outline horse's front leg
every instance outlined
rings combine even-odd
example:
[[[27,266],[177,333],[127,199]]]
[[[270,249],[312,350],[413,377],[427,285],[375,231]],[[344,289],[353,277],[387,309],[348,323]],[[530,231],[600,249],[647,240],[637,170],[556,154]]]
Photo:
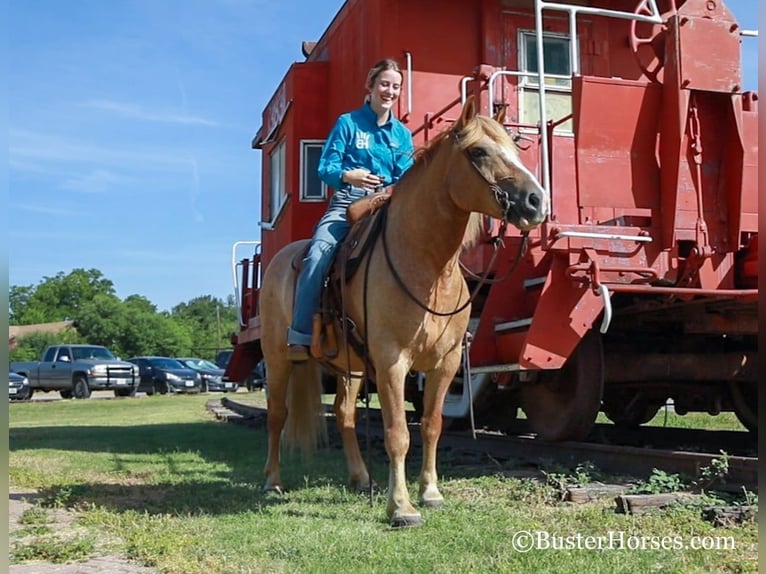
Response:
[[[405,466],[410,439],[404,406],[404,383],[407,369],[393,368],[385,371],[379,370],[377,374],[377,383],[383,418],[385,447],[389,458],[389,475],[387,513],[391,527],[418,526],[422,524],[421,514],[412,505],[407,488]]]
[[[350,483],[351,487],[358,491],[364,491],[370,488],[370,477],[359,448],[356,432],[356,403],[362,379],[358,377],[352,377],[338,376],[334,409],[338,430],[341,436],[346,457]]]
[[[442,431],[443,421],[442,416],[443,406],[446,394],[456,372],[460,357],[460,350],[456,353],[452,353],[445,358],[440,367],[431,371],[426,374],[424,401],[424,412],[421,422],[421,434],[423,447],[421,471],[419,481],[419,492],[420,504],[427,508],[439,508],[444,504],[444,500],[438,488],[438,476],[436,463],[438,442]]]

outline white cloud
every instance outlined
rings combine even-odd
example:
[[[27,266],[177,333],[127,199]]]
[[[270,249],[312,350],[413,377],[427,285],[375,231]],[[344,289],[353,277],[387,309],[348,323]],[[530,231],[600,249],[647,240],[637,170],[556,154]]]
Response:
[[[106,192],[115,186],[125,183],[130,180],[111,171],[103,169],[95,169],[89,173],[68,179],[61,184],[61,189],[69,190],[89,194],[97,194]]]
[[[156,112],[148,111],[134,104],[120,102],[107,100],[91,100],[83,103],[83,105],[89,108],[110,112],[128,118],[152,122],[156,122],[189,125],[198,125],[212,127],[216,127],[220,125],[218,122],[199,116],[164,111],[162,112]]]
[[[9,137],[9,162],[10,166],[30,164],[37,162],[77,163],[119,166],[132,169],[139,165],[144,169],[150,167],[156,170],[173,171],[185,170],[188,165],[188,153],[169,153],[165,150],[135,150],[110,148],[104,145],[85,143],[76,139],[28,130],[10,129],[8,133]]]

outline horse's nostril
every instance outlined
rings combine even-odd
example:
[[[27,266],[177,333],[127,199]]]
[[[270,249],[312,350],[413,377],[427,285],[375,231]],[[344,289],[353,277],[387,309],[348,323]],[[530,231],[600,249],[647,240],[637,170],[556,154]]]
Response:
[[[541,200],[540,196],[536,193],[530,193],[527,199],[528,203],[534,208],[537,209],[539,208],[541,204]]]

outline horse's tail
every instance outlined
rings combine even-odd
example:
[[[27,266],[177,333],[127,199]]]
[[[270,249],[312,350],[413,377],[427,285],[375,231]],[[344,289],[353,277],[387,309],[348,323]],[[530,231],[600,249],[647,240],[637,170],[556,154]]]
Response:
[[[323,405],[321,401],[322,390],[321,369],[315,361],[310,360],[293,365],[288,386],[287,404],[288,414],[283,436],[286,444],[290,447],[299,447],[305,456],[309,456],[327,441],[327,431]]]

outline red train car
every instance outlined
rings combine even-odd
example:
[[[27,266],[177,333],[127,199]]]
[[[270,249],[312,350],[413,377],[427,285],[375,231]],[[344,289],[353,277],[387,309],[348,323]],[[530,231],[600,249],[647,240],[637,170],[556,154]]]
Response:
[[[647,421],[671,398],[676,412],[733,410],[748,429],[757,429],[757,93],[742,91],[740,44],[746,35],[724,3],[701,0],[347,0],[318,42],[303,42],[304,61],[293,63],[263,113],[263,123],[251,145],[262,154],[261,238],[252,257],[233,256],[236,292],[241,308],[241,330],[233,336],[234,354],[227,370],[232,379],[243,380],[261,358],[257,300],[261,272],[279,248],[295,239],[309,237],[331,194],[315,173],[322,145],[338,114],[360,105],[367,68],[381,57],[396,56],[406,72],[397,114],[421,145],[454,121],[467,94],[474,94],[485,115],[506,108],[506,125],[522,151],[522,158],[551,192],[552,208],[548,221],[531,234],[528,248],[517,263],[521,239],[517,230],[503,229],[497,221],[487,220],[485,240],[462,258],[469,277],[488,273],[494,280],[483,287],[472,308],[470,360],[445,401],[445,417],[467,418],[472,407],[477,423],[508,429],[522,407],[533,430],[548,440],[579,439],[589,432],[600,409],[617,424],[637,425]],[[414,383],[409,397],[417,406],[418,390]]]

